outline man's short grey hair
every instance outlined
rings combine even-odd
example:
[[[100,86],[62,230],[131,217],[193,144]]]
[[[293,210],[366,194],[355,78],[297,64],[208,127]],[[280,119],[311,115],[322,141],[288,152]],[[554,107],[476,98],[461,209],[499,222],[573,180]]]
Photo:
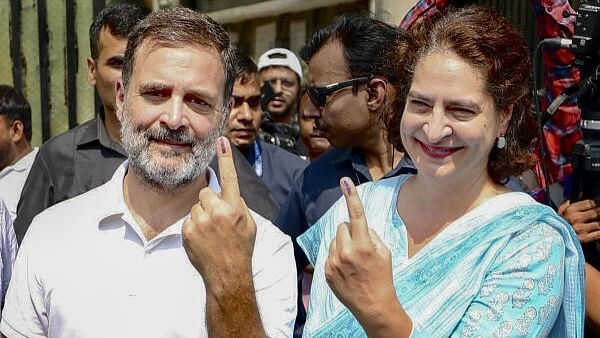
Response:
[[[235,78],[235,68],[234,51],[228,34],[225,28],[208,16],[183,7],[175,7],[152,13],[137,24],[129,36],[125,54],[122,75],[124,88],[127,92],[134,70],[135,60],[138,55],[140,47],[146,43],[152,48],[167,47],[199,46],[215,50],[220,54],[225,74],[225,85],[223,99],[223,108],[222,112],[226,112],[227,104],[230,98]]]

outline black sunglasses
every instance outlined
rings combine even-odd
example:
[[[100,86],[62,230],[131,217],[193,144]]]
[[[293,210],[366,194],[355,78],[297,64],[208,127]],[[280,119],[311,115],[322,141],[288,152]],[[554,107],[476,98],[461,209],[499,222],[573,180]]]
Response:
[[[238,96],[233,96],[234,102],[234,108],[238,108],[239,107],[245,102],[247,102],[250,108],[256,108],[260,105],[260,101],[261,99],[260,95],[255,95],[257,96],[251,96],[247,98],[246,97]]]
[[[322,108],[325,106],[328,96],[334,92],[341,89],[357,84],[368,82],[370,78],[368,77],[361,77],[357,78],[335,83],[322,87],[310,86],[306,88],[309,98],[316,108]]]

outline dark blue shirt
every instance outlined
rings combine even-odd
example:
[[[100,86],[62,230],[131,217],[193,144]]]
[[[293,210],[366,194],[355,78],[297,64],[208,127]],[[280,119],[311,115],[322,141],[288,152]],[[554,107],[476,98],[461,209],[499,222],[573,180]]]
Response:
[[[308,166],[308,162],[300,157],[274,145],[265,142],[261,140],[255,140],[249,147],[245,155],[257,174],[270,191],[273,198],[279,206],[282,206],[296,181],[301,175],[303,170]]]
[[[338,149],[334,148],[321,156],[307,167],[295,183],[294,187],[282,207],[274,223],[284,232],[292,237],[298,271],[300,272],[308,265],[308,261],[295,239],[311,226],[343,195],[339,185],[340,179],[345,176],[350,178],[357,185],[374,180],[370,174],[369,169],[364,159],[364,152],[358,148],[350,149]],[[387,173],[384,177],[390,177],[408,173],[416,173],[415,169],[403,160],[398,166]]]

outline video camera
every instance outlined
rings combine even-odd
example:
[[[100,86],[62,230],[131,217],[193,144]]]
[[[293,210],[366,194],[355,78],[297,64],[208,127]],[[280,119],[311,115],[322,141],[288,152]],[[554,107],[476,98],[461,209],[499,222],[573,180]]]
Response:
[[[599,88],[600,70],[600,0],[584,0],[578,8],[575,26],[575,33],[569,47],[576,53],[575,65],[580,71],[581,80],[577,87],[578,103],[581,113],[580,126],[583,138],[575,145],[572,156],[573,174],[573,183],[570,201],[577,201],[583,199],[592,199],[600,197],[600,92]]]

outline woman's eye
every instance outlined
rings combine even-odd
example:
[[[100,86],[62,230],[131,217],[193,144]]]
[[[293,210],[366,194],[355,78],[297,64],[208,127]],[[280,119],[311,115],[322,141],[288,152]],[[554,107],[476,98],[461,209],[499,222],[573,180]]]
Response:
[[[452,108],[450,110],[455,118],[459,120],[467,120],[471,118],[477,114],[473,111],[469,109],[461,108]]]

